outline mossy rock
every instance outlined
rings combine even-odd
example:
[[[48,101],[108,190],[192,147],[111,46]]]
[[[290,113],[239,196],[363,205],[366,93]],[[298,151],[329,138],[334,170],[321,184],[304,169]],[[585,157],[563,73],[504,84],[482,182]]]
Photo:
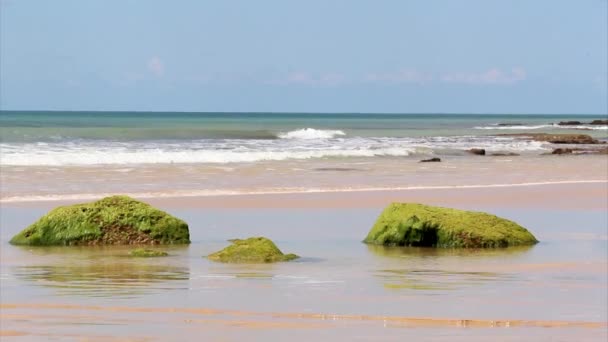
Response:
[[[129,255],[133,257],[159,257],[168,256],[168,253],[163,251],[147,249],[139,248],[133,250],[129,252]]]
[[[269,239],[262,237],[253,237],[244,240],[238,239],[229,240],[233,244],[221,250],[206,257],[211,260],[228,263],[267,263],[288,261],[300,258],[294,254],[283,254],[279,248]]]
[[[11,239],[9,243],[17,245],[38,245],[42,246],[57,245],[113,245],[142,244],[185,244],[190,243],[188,225],[183,221],[149,205],[126,196],[110,196],[94,202],[60,207],[54,209]]]
[[[392,203],[381,214],[363,242],[370,244],[393,246],[441,247],[448,248],[477,248],[500,247],[537,244],[538,240],[527,230],[516,223],[509,220],[485,213],[430,206],[412,203]]]

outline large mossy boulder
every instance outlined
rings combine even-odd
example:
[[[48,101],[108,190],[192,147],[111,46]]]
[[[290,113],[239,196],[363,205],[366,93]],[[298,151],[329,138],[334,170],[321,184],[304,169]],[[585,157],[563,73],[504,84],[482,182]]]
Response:
[[[509,220],[485,213],[430,206],[412,203],[392,203],[381,214],[363,242],[370,244],[390,246],[407,246],[457,248],[475,248],[502,247],[524,245],[533,245],[539,241],[526,229]]]
[[[94,202],[59,207],[54,209],[11,239],[10,243],[17,245],[116,245],[139,244],[185,244],[190,243],[188,225],[183,221],[149,205],[126,196],[110,196]]]
[[[288,261],[300,258],[294,254],[283,254],[279,248],[269,239],[262,237],[253,237],[244,240],[238,239],[229,240],[233,244],[221,250],[206,257],[211,260],[228,263],[267,263]]]

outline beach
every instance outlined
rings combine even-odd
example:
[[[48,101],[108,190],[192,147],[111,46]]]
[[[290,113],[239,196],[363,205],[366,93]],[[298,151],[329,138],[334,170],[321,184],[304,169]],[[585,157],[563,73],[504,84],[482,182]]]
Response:
[[[497,125],[514,118],[465,116],[446,123],[443,116],[427,119],[406,116],[371,118],[355,116],[307,121],[306,116],[229,117],[183,115],[172,121],[165,116],[152,116],[146,124],[152,134],[130,124],[142,114],[112,115],[104,125],[94,116],[80,115],[82,120],[67,126],[63,115],[35,114],[22,116],[5,114],[0,166],[0,323],[1,338],[33,342],[40,339],[141,341],[198,339],[227,341],[272,339],[393,341],[405,338],[436,341],[513,341],[522,339],[600,341],[608,338],[608,157],[603,154],[551,154],[558,147],[581,148],[487,133],[492,130],[580,133],[581,127],[564,128],[550,123],[563,117],[534,117],[522,127]],[[125,194],[146,202],[188,222],[191,245],[152,246],[170,254],[164,258],[128,258],[129,246],[30,247],[9,245],[10,238],[55,207],[94,200],[113,194]],[[541,241],[534,246],[482,249],[455,249],[371,246],[361,243],[384,207],[394,202],[413,202],[489,213],[520,223]],[[285,252],[302,256],[295,261],[272,264],[220,264],[204,257],[228,245],[227,239],[268,236]],[[189,127],[197,136],[157,136],[160,124]],[[602,125],[583,131],[601,142],[608,140]],[[259,133],[260,120],[276,124],[275,128]],[[486,156],[469,153],[470,148],[486,148]],[[442,162],[422,163],[428,157],[439,157]],[[91,135],[98,128],[107,138]]]
[[[129,247],[17,247],[6,244],[10,236],[61,202],[34,202],[1,205],[2,268],[2,334],[26,340],[45,338],[103,340],[176,340],[196,336],[217,340],[280,338],[306,340],[318,335],[326,339],[391,340],[407,337],[435,340],[517,340],[525,337],[540,340],[603,340],[607,335],[607,220],[605,190],[608,182],[587,184],[538,185],[474,189],[438,189],[335,193],[216,196],[155,199],[152,203],[190,222],[192,245],[165,248],[171,256],[162,260],[133,260],[125,257]],[[485,211],[514,220],[529,228],[542,243],[532,247],[482,250],[448,250],[388,248],[364,245],[360,242],[384,205],[391,201],[412,201]],[[288,252],[297,252],[303,258],[296,262],[262,265],[224,265],[208,261],[202,257],[226,245],[227,238],[266,235]]]

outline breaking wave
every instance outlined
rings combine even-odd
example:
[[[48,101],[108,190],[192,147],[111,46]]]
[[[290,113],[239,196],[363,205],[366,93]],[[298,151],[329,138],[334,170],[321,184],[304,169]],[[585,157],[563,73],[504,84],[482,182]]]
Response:
[[[328,139],[346,135],[343,131],[339,130],[322,130],[310,128],[304,128],[287,132],[279,133],[278,137],[282,139],[304,139],[308,140],[317,139]]]

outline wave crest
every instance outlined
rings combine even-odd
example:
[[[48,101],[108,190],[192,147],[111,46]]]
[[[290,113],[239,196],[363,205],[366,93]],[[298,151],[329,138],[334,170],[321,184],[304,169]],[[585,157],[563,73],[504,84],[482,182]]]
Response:
[[[304,139],[308,140],[315,139],[327,139],[334,138],[338,136],[344,136],[347,134],[340,130],[323,130],[311,128],[304,128],[286,132],[278,133],[278,137],[282,139]]]

